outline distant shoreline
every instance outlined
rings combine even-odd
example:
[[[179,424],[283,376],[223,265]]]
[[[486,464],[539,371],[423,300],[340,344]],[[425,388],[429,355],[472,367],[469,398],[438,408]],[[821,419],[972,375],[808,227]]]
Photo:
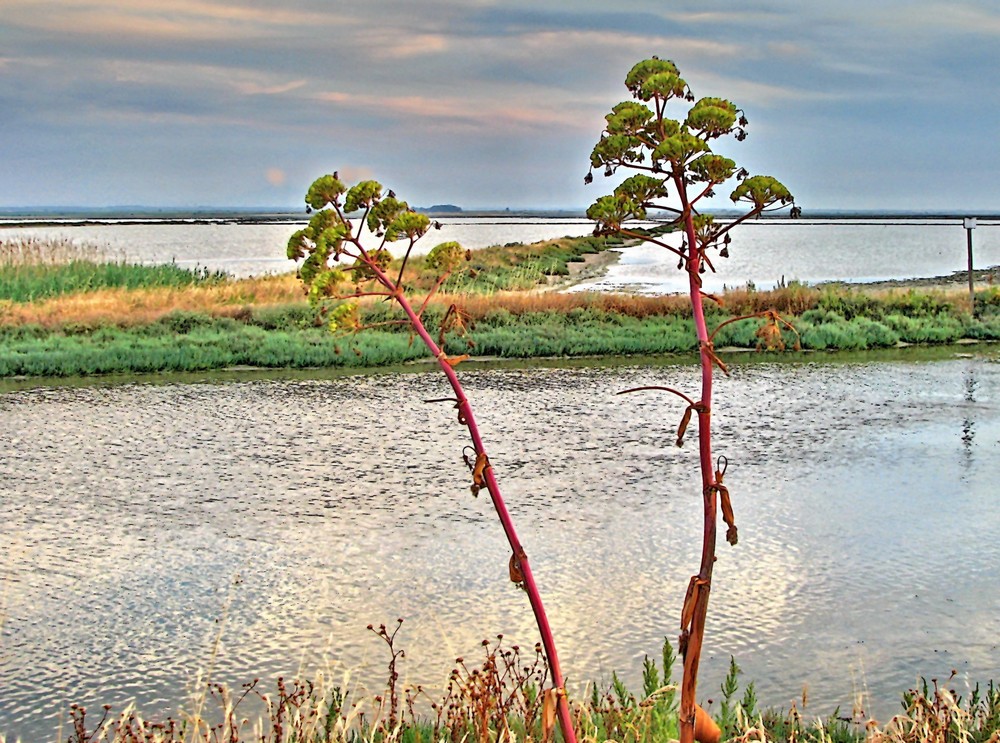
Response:
[[[0,230],[7,228],[75,227],[126,224],[188,225],[193,224],[265,224],[304,223],[309,219],[304,209],[274,208],[247,209],[225,208],[187,209],[127,208],[116,209],[56,208],[11,208],[0,208]],[[785,212],[762,216],[760,220],[746,222],[745,226],[763,223],[773,224],[806,225],[827,222],[838,224],[880,222],[891,221],[960,224],[966,216],[975,216],[982,227],[1000,226],[1000,212],[985,213],[815,210],[807,212],[802,218],[791,220]],[[524,210],[422,211],[427,215],[443,220],[485,219],[506,220],[538,219],[547,221],[587,219],[584,209],[552,210]],[[727,209],[706,212],[724,217],[730,214]],[[667,221],[666,217],[659,219],[654,212],[650,218],[655,221]]]

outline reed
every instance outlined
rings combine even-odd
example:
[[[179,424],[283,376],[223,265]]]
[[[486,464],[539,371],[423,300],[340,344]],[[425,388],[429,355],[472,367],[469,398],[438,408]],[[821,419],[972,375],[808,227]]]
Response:
[[[29,302],[70,294],[77,294],[110,288],[135,289],[139,288],[184,287],[202,284],[220,283],[226,278],[224,274],[203,269],[185,269],[172,264],[148,265],[131,264],[123,260],[111,260],[104,249],[92,245],[80,244],[61,239],[43,239],[31,237],[0,241],[0,301]]]
[[[26,236],[0,240],[0,267],[62,265],[79,261],[98,263],[109,261],[109,249],[89,243],[78,243],[66,238]]]

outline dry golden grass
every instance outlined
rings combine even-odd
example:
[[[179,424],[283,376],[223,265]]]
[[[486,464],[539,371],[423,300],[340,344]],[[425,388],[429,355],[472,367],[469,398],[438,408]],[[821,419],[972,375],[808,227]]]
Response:
[[[111,289],[62,296],[31,303],[0,303],[0,325],[36,324],[45,327],[55,327],[67,324],[133,326],[151,323],[172,312],[180,310],[198,312],[221,316],[234,316],[247,306],[263,306],[304,301],[301,282],[291,275],[247,279],[214,285],[175,288]]]
[[[686,298],[679,296],[666,296],[656,297],[616,294],[533,292],[499,292],[488,296],[476,295],[454,296],[442,295],[434,300],[443,304],[456,303],[474,319],[482,317],[492,311],[504,309],[516,315],[538,312],[556,312],[563,313],[579,308],[589,308],[629,315],[639,318],[680,312],[689,306]]]
[[[133,289],[105,289],[61,296],[28,303],[0,301],[0,325],[13,326],[31,324],[52,328],[74,323],[88,326],[107,325],[126,327],[148,324],[176,311],[199,312],[215,316],[238,316],[247,312],[247,308],[305,302],[302,284],[294,275],[286,274],[202,285]],[[539,312],[565,313],[578,308],[588,308],[639,318],[666,315],[687,316],[690,312],[689,300],[683,295],[651,296],[541,291],[509,291],[483,295],[438,295],[431,301],[435,304],[457,304],[474,320],[502,308],[516,315]],[[730,290],[715,297],[724,312],[733,316],[750,315],[772,309],[784,316],[796,316],[817,306],[825,290],[796,285],[767,291]],[[948,301],[958,308],[968,307],[968,296],[963,288],[955,286],[919,290],[921,294]],[[883,302],[911,291],[905,288],[835,290],[861,294]]]

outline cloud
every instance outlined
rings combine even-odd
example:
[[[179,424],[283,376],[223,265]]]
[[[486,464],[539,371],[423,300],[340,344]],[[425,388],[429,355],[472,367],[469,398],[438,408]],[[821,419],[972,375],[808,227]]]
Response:
[[[353,184],[365,180],[371,180],[375,178],[372,170],[368,167],[360,166],[342,165],[337,170],[340,180],[346,184]]]
[[[384,59],[393,60],[407,59],[422,56],[439,54],[447,50],[450,44],[448,36],[438,33],[399,34],[390,29],[379,28],[360,35],[358,40],[362,42],[362,46],[372,54]]]
[[[330,12],[308,12],[288,7],[256,7],[243,4],[189,0],[5,0],[4,23],[11,26],[39,31],[127,38],[143,37],[192,40],[258,38],[283,28],[327,27],[333,24],[350,26],[356,24],[352,16]]]
[[[921,28],[930,32],[940,32],[946,30],[963,34],[994,37],[1000,36],[1000,14],[994,9],[988,9],[968,3],[931,3],[912,8],[895,19],[900,28]]]
[[[802,163],[805,176],[821,172],[823,157],[847,163],[853,152],[835,152],[838,132],[890,133],[898,144],[895,157],[927,149],[921,132],[942,130],[961,115],[964,136],[955,142],[956,158],[973,145],[985,167],[1000,168],[988,146],[998,111],[1000,13],[992,0],[803,1],[792,9],[770,0],[686,0],[656,5],[644,0],[620,0],[613,9],[600,0],[388,0],[350,6],[323,0],[2,0],[0,64],[0,158],[35,152],[39,189],[62,177],[68,157],[93,179],[103,177],[93,163],[122,163],[118,172],[108,166],[106,193],[113,193],[130,163],[122,152],[139,152],[147,170],[159,156],[178,169],[178,153],[199,152],[184,162],[193,175],[175,179],[208,188],[206,155],[221,178],[227,168],[268,195],[265,164],[278,163],[290,182],[310,174],[319,148],[325,161],[365,163],[395,179],[408,179],[419,201],[419,187],[460,189],[460,197],[438,192],[426,199],[528,204],[534,198],[565,204],[578,200],[573,183],[612,105],[628,96],[622,80],[633,63],[654,53],[675,60],[697,95],[723,95],[747,109],[753,133],[744,150],[761,152],[767,169],[775,159]],[[762,149],[771,130],[799,137],[799,148]]]
[[[488,96],[475,99],[453,96],[424,96],[418,95],[402,96],[348,93],[341,91],[327,91],[314,94],[315,100],[338,105],[342,114],[346,109],[363,112],[394,120],[400,125],[412,129],[421,127],[422,122],[430,122],[440,134],[445,130],[490,132],[546,128],[555,126],[574,127],[579,123],[573,112],[554,106],[507,98],[493,99]]]
[[[573,31],[537,31],[523,34],[514,41],[517,51],[543,52],[553,57],[582,50],[592,51],[599,48],[621,51],[629,50],[630,55],[637,58],[651,54],[650,50],[668,50],[671,55],[685,55],[714,57],[733,57],[741,54],[742,46],[736,43],[729,43],[712,40],[653,35],[629,32]]]
[[[269,85],[263,85],[254,81],[236,82],[233,83],[234,87],[241,93],[248,95],[279,95],[299,89],[308,84],[306,80],[301,79],[284,83]]]
[[[703,70],[693,70],[687,74],[682,70],[685,79],[692,83],[696,96],[711,95],[718,95],[732,100],[739,106],[755,105],[763,107],[772,107],[783,102],[832,101],[843,100],[844,94],[839,92],[808,89],[764,83]],[[697,86],[693,81],[697,78]]]

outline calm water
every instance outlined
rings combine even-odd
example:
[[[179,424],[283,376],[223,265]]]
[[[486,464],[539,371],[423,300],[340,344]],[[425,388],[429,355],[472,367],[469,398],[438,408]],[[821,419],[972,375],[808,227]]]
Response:
[[[858,282],[947,275],[967,268],[967,237],[960,221],[946,222],[931,220],[893,221],[872,219],[863,221],[832,220],[772,221],[747,222],[734,229],[729,259],[713,258],[717,273],[707,273],[703,278],[705,291],[718,292],[725,287],[742,287],[751,281],[758,289],[771,288],[782,280],[796,280],[811,284],[830,280]],[[578,286],[573,290],[624,291],[638,293],[657,294],[687,291],[687,275],[677,270],[677,258],[651,243],[620,251],[621,259],[601,278]],[[1000,266],[1000,222],[980,220],[973,234],[974,267],[983,268]]]
[[[208,222],[139,224],[123,222],[112,224],[92,224],[76,226],[4,227],[0,220],[0,238],[20,236],[65,238],[78,242],[106,247],[111,256],[123,256],[132,262],[174,262],[187,267],[199,266],[243,276],[294,271],[297,266],[286,258],[286,245],[291,234],[306,224],[304,217],[302,222],[246,224],[233,222]],[[585,219],[533,218],[512,217],[507,219],[465,217],[442,220],[442,229],[430,231],[417,245],[415,254],[427,252],[439,243],[453,240],[473,249],[511,242],[530,242],[562,236],[580,236],[592,233],[593,223]]]
[[[960,221],[922,220],[765,220],[745,223],[735,230],[730,259],[716,260],[717,274],[704,277],[707,291],[720,291],[723,285],[743,287],[749,280],[762,289],[773,285],[782,278],[812,283],[831,280],[857,281],[942,275],[966,268],[966,233]],[[181,265],[222,270],[238,276],[291,271],[295,265],[284,256],[288,237],[302,225],[295,222],[254,224],[205,222],[137,224],[125,222],[76,226],[12,227],[0,221],[0,237],[28,236],[59,237],[105,247],[111,255],[144,262],[176,262]],[[460,217],[442,219],[443,229],[429,233],[418,245],[418,254],[445,240],[456,240],[469,248],[589,234],[594,224],[586,219],[527,217],[495,218]],[[685,280],[670,253],[650,244],[622,250],[621,259],[604,277],[576,288],[651,293],[686,291]],[[980,219],[974,234],[975,266],[980,267],[1000,266],[1000,220]]]
[[[22,389],[0,393],[0,581],[0,732],[50,741],[70,702],[122,705],[133,698],[149,713],[173,713],[209,661],[214,637],[222,636],[214,678],[233,684],[283,674],[350,673],[353,684],[379,681],[386,654],[364,626],[403,617],[406,680],[440,684],[457,654],[474,658],[479,640],[501,632],[525,646],[536,640],[527,599],[507,581],[507,547],[486,498],[473,499],[460,453],[466,441],[450,407],[419,402],[447,394],[439,373],[418,373]],[[994,353],[933,362],[809,363],[736,363],[732,379],[719,381],[716,407],[717,453],[726,455],[741,539],[737,548],[721,545],[710,615],[701,695],[715,696],[731,653],[768,703],[787,706],[808,684],[813,714],[850,709],[856,691],[867,692],[867,708],[883,715],[919,673],[942,678],[957,669],[959,684],[1000,676],[1000,497],[1000,366]],[[657,653],[663,635],[675,637],[683,590],[698,561],[699,495],[694,489],[696,449],[671,445],[680,410],[671,399],[642,394],[616,398],[614,391],[649,383],[695,390],[698,372],[692,364],[463,371],[500,481],[540,582],[571,683],[608,678],[613,669],[637,684],[643,653]]]

